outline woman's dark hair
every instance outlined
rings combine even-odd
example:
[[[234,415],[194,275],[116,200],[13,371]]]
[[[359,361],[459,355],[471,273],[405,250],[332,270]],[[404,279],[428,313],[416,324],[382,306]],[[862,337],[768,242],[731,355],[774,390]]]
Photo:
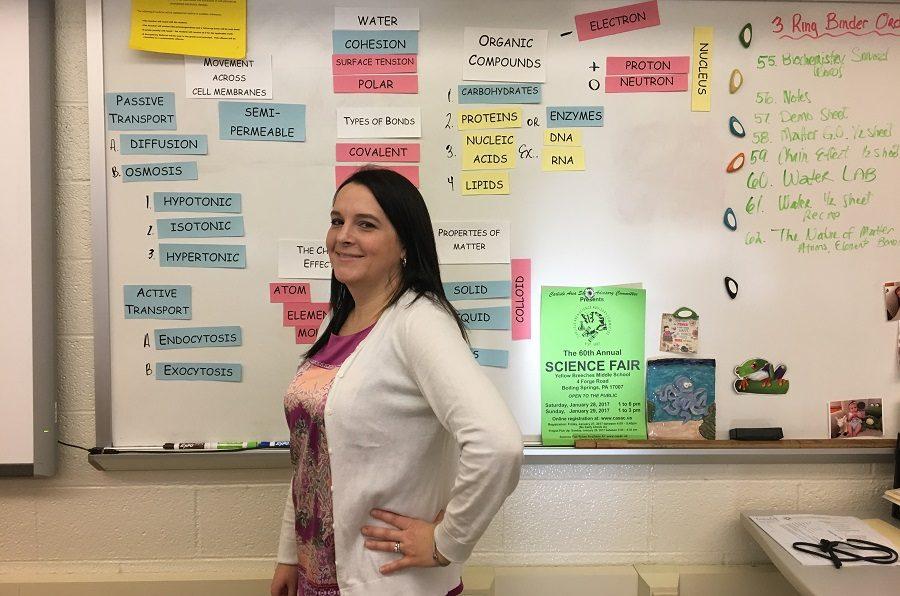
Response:
[[[432,223],[424,200],[418,189],[405,177],[391,170],[366,166],[354,173],[339,186],[334,197],[346,185],[353,183],[366,187],[372,194],[396,231],[401,245],[405,249],[406,265],[401,268],[401,277],[396,291],[391,297],[386,307],[395,304],[406,291],[411,290],[416,293],[414,301],[424,297],[439,305],[454,318],[463,337],[467,339],[467,334],[458,313],[447,298],[441,281]],[[332,274],[330,300],[331,320],[318,339],[306,353],[306,357],[313,356],[325,346],[330,335],[339,331],[355,306],[354,300],[347,287]]]

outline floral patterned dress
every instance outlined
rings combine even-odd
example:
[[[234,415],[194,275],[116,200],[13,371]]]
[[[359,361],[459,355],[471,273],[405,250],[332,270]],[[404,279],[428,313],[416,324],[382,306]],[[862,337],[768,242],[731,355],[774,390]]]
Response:
[[[290,433],[290,451],[292,465],[295,471],[292,480],[292,492],[295,511],[295,527],[298,562],[298,596],[339,596],[335,559],[330,465],[324,417],[325,404],[338,369],[368,334],[372,326],[355,334],[344,336],[331,335],[326,345],[314,356],[305,360],[299,367],[284,396],[285,413]],[[462,582],[446,596],[456,596],[462,592],[463,587]]]

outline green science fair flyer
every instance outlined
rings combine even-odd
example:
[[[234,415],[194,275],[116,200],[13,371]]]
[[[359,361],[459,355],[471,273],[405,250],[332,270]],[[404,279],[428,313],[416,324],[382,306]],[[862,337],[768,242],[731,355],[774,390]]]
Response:
[[[544,445],[573,445],[578,438],[646,439],[644,375],[645,290],[622,287],[542,287],[541,302],[541,373],[542,441]]]

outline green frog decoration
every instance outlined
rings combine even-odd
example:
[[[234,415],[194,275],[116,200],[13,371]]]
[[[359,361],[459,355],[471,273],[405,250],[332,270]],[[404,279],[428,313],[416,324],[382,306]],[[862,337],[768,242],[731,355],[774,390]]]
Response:
[[[738,378],[733,384],[735,391],[739,393],[768,394],[786,394],[789,388],[789,381],[783,378],[787,368],[784,364],[775,367],[767,360],[760,358],[753,358],[734,368],[734,372]]]

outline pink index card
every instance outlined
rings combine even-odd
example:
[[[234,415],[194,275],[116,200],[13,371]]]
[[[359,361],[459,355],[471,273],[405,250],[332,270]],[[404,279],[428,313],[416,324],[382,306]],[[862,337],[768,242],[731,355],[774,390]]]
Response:
[[[317,340],[319,332],[319,327],[295,327],[294,330],[296,344],[302,344],[311,345]]]
[[[512,340],[531,339],[531,259],[511,259],[512,306]]]
[[[333,54],[332,59],[332,65],[333,75],[366,74],[384,74],[417,73],[417,56],[413,54],[377,55],[367,55]]]
[[[621,75],[605,77],[605,92],[610,93],[670,92],[682,92],[688,90],[688,74],[647,74],[645,75]]]
[[[416,143],[336,143],[336,162],[366,162],[370,161],[383,162],[401,162],[418,163],[420,159],[420,145]]]
[[[326,317],[329,311],[330,305],[327,303],[283,303],[283,326],[302,327],[313,327],[318,328]]]
[[[418,94],[418,74],[385,75],[375,74],[373,75],[351,75],[333,76],[333,92],[338,93],[373,93],[396,94]]]
[[[688,73],[690,69],[690,56],[649,57],[611,57],[606,58],[606,75],[621,75],[663,73]]]
[[[575,16],[576,29],[579,41],[583,41],[605,36],[623,33],[660,24],[659,10],[656,0],[583,14]]]
[[[417,187],[419,187],[419,166],[392,166],[378,166],[384,169],[388,169],[396,172],[402,175],[412,182]],[[356,165],[346,166],[339,165],[335,167],[335,176],[336,186],[340,186],[343,182],[361,167]]]
[[[270,303],[307,303],[311,302],[310,293],[310,284],[305,282],[274,282],[269,284],[270,298]]]

